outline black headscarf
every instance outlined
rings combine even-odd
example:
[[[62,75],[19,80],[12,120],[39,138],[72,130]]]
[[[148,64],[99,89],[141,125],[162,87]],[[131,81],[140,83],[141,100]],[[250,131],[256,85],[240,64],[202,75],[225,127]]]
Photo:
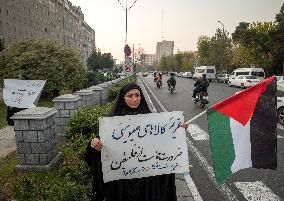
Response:
[[[114,103],[111,111],[109,114],[110,118],[112,116],[120,116],[129,115],[142,114],[151,113],[145,98],[141,89],[140,86],[135,83],[128,83],[122,87]],[[125,95],[131,90],[133,90],[134,89],[138,89],[140,92],[141,100],[139,105],[138,108],[133,109],[127,106],[124,99]]]

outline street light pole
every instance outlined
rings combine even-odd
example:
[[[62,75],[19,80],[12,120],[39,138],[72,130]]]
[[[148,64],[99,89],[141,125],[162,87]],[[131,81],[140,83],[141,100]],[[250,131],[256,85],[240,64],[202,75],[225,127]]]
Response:
[[[224,24],[218,20],[218,24],[219,23],[222,25],[223,29],[223,35],[224,33]]]
[[[223,30],[223,37],[225,37],[224,28],[224,24],[218,20],[218,24],[219,22],[222,26]],[[224,67],[222,62],[221,65],[222,71]],[[225,71],[226,69],[226,75],[227,73],[227,66],[226,64]],[[224,59],[224,52],[223,54],[223,61]],[[223,43],[222,42],[222,44],[223,44]]]
[[[125,43],[126,46],[127,42],[127,37],[128,23],[128,12],[138,0],[135,0],[132,5],[128,8],[127,5],[127,0],[126,0],[125,4],[125,8],[121,3],[120,0],[118,0],[118,1],[125,11],[126,15],[126,19],[125,17],[126,21],[126,30]]]

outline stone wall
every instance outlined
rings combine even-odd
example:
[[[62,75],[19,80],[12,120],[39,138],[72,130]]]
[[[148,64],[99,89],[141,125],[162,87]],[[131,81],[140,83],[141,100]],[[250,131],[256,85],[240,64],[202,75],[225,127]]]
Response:
[[[61,159],[61,154],[58,150],[57,145],[57,140],[58,136],[66,136],[67,125],[71,117],[82,108],[94,106],[99,104],[106,103],[107,99],[107,92],[112,85],[122,80],[120,78],[104,84],[101,84],[97,86],[93,86],[87,89],[81,90],[73,94],[66,94],[53,99],[54,104],[54,108],[39,107],[31,108],[22,111],[15,114],[12,118],[14,121],[14,125],[17,149],[17,154],[19,162],[15,169],[18,170],[45,171],[49,170],[52,167]]]
[[[58,150],[56,141],[55,122],[55,117],[57,112],[54,108],[38,107],[30,108],[17,113],[11,118],[14,120],[14,127],[16,140],[18,161],[19,164],[16,166],[16,170],[23,170],[44,171],[48,170],[58,162],[61,154]]]

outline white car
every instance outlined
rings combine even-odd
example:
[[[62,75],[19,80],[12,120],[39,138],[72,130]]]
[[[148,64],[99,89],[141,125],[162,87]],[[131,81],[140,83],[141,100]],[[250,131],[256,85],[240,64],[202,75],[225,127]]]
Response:
[[[247,88],[252,86],[260,82],[261,80],[258,78],[254,76],[246,75],[240,75],[235,77],[231,76],[230,77],[228,83],[229,86],[235,86],[243,88]]]
[[[190,72],[184,72],[182,76],[183,77],[188,78],[192,78],[192,73]]]
[[[216,76],[217,82],[221,82],[226,83],[228,82],[229,78],[230,75],[228,74],[219,74]]]
[[[284,97],[278,97],[277,95],[277,118],[278,122],[282,124],[283,126],[284,124]]]

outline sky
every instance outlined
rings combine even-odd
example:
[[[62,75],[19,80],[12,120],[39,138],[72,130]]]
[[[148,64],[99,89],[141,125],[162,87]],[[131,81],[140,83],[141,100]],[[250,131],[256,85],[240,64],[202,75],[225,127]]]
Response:
[[[132,48],[143,48],[145,54],[155,54],[156,47],[156,43],[163,40],[174,41],[174,54],[178,51],[193,51],[197,50],[197,42],[200,35],[212,37],[216,32],[217,28],[222,29],[224,24],[224,30],[232,34],[240,22],[263,22],[274,21],[276,14],[280,12],[281,7],[284,2],[283,0],[137,0],[130,10],[129,8],[136,0],[69,0],[74,6],[80,6],[84,15],[84,19],[95,31],[96,46],[100,49],[102,53],[109,52],[119,61],[123,61],[126,32],[126,16],[125,7],[128,11],[128,18],[127,43]]]

